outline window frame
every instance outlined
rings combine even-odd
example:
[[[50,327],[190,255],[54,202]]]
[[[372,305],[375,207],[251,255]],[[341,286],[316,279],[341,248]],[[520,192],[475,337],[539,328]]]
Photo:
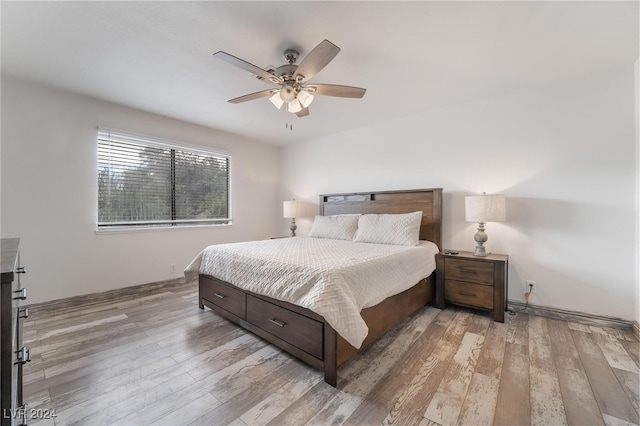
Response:
[[[95,221],[96,233],[133,232],[200,228],[207,227],[228,227],[233,225],[232,180],[232,156],[225,150],[192,145],[185,143],[127,131],[123,131],[108,127],[98,127],[95,140],[96,155],[95,159],[96,169],[94,176],[96,180],[96,217]],[[183,219],[153,220],[134,222],[99,222],[100,211],[99,207],[100,193],[98,176],[100,172],[98,148],[101,142],[101,134],[107,134],[127,140],[142,147],[147,147],[172,150],[173,154],[177,150],[190,153],[226,159],[227,173],[227,210],[228,214],[226,218],[208,219]],[[171,217],[175,218],[175,180],[172,179],[172,196]],[[175,175],[175,158],[172,154],[171,168],[170,172]]]

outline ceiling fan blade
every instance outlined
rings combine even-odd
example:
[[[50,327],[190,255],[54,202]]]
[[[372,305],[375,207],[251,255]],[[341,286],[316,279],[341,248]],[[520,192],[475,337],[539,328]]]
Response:
[[[367,89],[350,86],[327,84],[315,84],[307,86],[307,89],[311,89],[314,90],[310,93],[328,96],[340,97],[353,98],[362,98]]]
[[[335,45],[328,40],[324,40],[313,49],[304,59],[297,68],[295,75],[298,76],[302,76],[301,83],[310,79],[321,70],[340,52],[340,48]]]
[[[269,82],[272,82],[278,84],[282,83],[282,79],[268,72],[263,69],[243,60],[232,55],[222,51],[219,51],[213,54],[213,56],[224,61],[242,69],[256,75]]]
[[[303,108],[302,110],[296,113],[296,116],[300,118],[304,117],[309,115],[309,108]]]
[[[235,104],[244,102],[264,97],[272,95],[277,89],[269,89],[271,90],[266,90],[249,94],[229,100],[228,101],[229,103],[233,103]]]

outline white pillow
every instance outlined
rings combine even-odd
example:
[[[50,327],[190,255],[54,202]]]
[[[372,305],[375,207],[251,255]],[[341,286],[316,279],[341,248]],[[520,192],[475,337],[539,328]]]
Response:
[[[422,211],[412,212],[414,213],[400,214],[365,214],[359,218],[358,228],[353,241],[370,243],[387,244],[409,246],[415,246],[419,245],[419,233],[422,217]]]
[[[311,237],[320,238],[325,238],[343,240],[352,240],[358,226],[358,220],[361,215],[335,215],[331,216],[315,216],[312,228],[308,235]]]

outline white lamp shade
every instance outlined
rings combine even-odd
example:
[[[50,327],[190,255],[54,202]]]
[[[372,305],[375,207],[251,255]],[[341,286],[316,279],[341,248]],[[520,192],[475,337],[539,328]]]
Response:
[[[297,99],[294,99],[288,103],[288,111],[292,113],[296,113],[302,110],[302,107],[300,103]]]
[[[493,195],[465,196],[465,214],[467,222],[485,223],[490,222],[498,222],[506,220],[506,215],[505,196],[500,194]]]
[[[276,108],[280,109],[284,103],[284,101],[280,95],[280,92],[276,92],[274,95],[269,98],[269,99]]]
[[[305,90],[301,90],[298,94],[297,98],[303,107],[306,108],[311,104],[314,99],[314,96],[309,93],[309,92]]]
[[[301,217],[302,209],[302,203],[298,201],[295,200],[291,201],[283,201],[283,218],[294,218]]]

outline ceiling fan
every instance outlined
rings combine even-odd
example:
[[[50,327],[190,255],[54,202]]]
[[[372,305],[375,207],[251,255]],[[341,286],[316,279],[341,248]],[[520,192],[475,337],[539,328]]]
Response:
[[[340,48],[329,41],[325,40],[320,43],[304,58],[300,64],[296,65],[300,53],[294,49],[288,49],[284,51],[283,55],[287,63],[273,70],[267,70],[263,69],[223,51],[215,52],[214,56],[244,70],[256,75],[260,80],[278,85],[277,87],[245,95],[229,100],[230,103],[240,103],[264,97],[270,96],[269,100],[279,109],[286,103],[288,111],[302,117],[309,115],[309,106],[316,95],[352,98],[362,98],[367,89],[357,87],[340,85],[309,83],[309,80],[325,67],[340,52]]]

